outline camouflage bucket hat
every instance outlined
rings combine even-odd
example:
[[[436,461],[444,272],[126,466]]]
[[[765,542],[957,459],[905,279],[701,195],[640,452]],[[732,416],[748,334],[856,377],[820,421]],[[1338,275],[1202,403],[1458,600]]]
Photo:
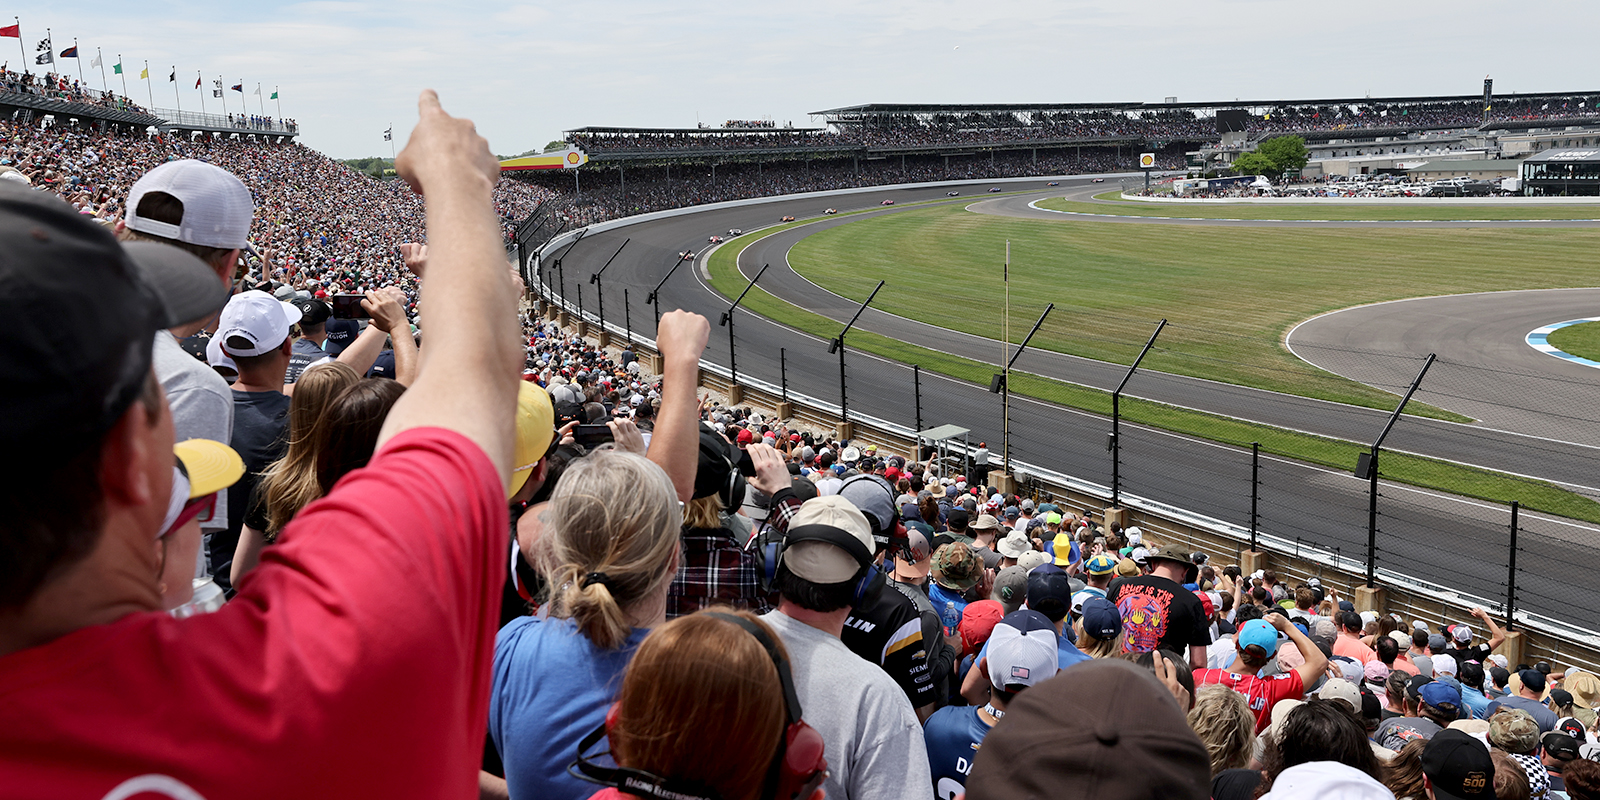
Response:
[[[958,591],[966,591],[978,582],[982,567],[982,562],[969,546],[959,543],[951,543],[939,547],[933,557],[933,576],[935,581],[943,587]]]

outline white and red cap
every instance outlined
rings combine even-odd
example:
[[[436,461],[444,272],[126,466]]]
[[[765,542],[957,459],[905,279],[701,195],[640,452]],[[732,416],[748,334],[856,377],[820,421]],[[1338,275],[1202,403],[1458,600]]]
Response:
[[[246,248],[253,215],[253,200],[250,192],[238,178],[226,170],[203,161],[185,159],[164,163],[145,173],[131,187],[126,205],[125,222],[128,228],[144,233],[196,245],[226,249]],[[164,192],[183,204],[182,222],[174,224],[143,218],[136,213],[140,202],[148,192]]]
[[[261,291],[251,290],[234,296],[222,310],[215,338],[220,341],[226,354],[233,357],[245,357],[261,355],[280,347],[288,337],[292,325],[301,319],[301,310],[293,304],[281,301]]]
[[[1033,686],[1052,677],[1057,673],[1059,665],[1057,634],[1051,621],[1039,612],[1025,609],[1008,614],[995,626],[988,642],[986,659],[989,679],[993,686],[1004,690],[1007,686]]]

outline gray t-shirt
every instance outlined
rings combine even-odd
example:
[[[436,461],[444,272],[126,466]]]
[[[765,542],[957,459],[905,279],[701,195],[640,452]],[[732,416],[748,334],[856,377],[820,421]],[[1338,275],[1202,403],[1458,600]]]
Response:
[[[1396,717],[1384,721],[1370,738],[1379,745],[1398,752],[1408,742],[1417,739],[1429,740],[1443,729],[1431,720],[1424,717]]]
[[[192,439],[208,439],[226,444],[231,441],[233,422],[233,399],[228,384],[210,367],[185,351],[170,332],[160,331],[154,337],[153,364],[156,375],[166,395],[173,418],[176,442]],[[220,492],[211,521],[202,521],[202,531],[212,531],[227,528],[227,492]]]
[[[927,799],[932,780],[922,729],[905,693],[883,669],[855,655],[838,638],[791,618],[776,610],[761,617],[778,632],[788,651],[791,670],[804,720],[822,735],[830,774],[822,786],[829,800],[887,800],[895,798]]]

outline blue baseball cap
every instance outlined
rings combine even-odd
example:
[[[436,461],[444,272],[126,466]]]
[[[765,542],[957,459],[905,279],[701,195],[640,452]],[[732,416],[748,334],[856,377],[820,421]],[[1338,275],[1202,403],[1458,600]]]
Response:
[[[1090,558],[1087,563],[1087,572],[1092,575],[1106,575],[1115,573],[1119,561],[1108,553],[1100,553]]]
[[[1419,691],[1420,697],[1427,705],[1447,711],[1453,712],[1459,710],[1461,702],[1460,694],[1455,688],[1446,683],[1439,681],[1433,681],[1422,686]]]
[[[1085,633],[1096,639],[1103,640],[1114,638],[1121,632],[1122,626],[1121,616],[1117,607],[1107,599],[1100,597],[1091,597],[1082,603],[1082,616]]]
[[[1271,624],[1262,619],[1256,619],[1245,622],[1238,630],[1236,634],[1236,645],[1242,650],[1254,649],[1254,654],[1264,658],[1270,656],[1277,651],[1278,640],[1277,631]]]

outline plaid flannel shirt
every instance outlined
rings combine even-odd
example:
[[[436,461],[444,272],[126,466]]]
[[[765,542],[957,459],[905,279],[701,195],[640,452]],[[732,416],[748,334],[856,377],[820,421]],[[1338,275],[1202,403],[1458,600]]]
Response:
[[[666,616],[671,619],[715,605],[728,605],[762,615],[773,608],[772,596],[761,589],[759,579],[759,565],[753,553],[746,550],[729,529],[684,528],[681,535],[682,546],[680,568],[669,587]]]

